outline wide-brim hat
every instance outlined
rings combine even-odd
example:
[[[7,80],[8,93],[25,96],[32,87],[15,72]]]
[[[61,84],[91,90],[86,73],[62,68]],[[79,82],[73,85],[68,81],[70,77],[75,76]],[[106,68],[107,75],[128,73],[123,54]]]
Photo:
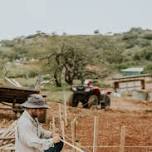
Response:
[[[48,106],[45,102],[45,100],[41,95],[37,94],[33,94],[28,97],[27,101],[26,101],[22,104],[21,105],[22,107],[27,108],[32,108],[36,109],[39,108],[48,109]]]

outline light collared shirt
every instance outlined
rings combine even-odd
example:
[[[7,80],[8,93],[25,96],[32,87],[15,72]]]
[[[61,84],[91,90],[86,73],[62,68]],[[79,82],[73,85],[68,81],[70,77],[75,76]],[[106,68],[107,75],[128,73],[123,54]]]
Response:
[[[51,138],[51,132],[44,130],[39,123],[37,119],[33,119],[27,111],[25,110],[22,115],[19,119],[17,123],[17,125],[15,135],[15,151],[18,152],[45,152],[43,151],[49,149],[49,147],[53,147],[54,146],[53,141]]]

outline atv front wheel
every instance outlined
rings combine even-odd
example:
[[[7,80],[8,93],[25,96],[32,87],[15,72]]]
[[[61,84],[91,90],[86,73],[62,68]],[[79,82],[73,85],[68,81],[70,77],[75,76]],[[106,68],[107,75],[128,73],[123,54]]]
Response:
[[[68,99],[66,103],[67,103],[68,106],[72,106],[73,96],[73,94],[71,94]]]
[[[105,109],[105,108],[110,106],[111,102],[111,100],[109,96],[108,95],[104,95],[101,103],[101,109]]]
[[[69,98],[69,100],[67,102],[68,105],[73,107],[77,107],[79,102],[80,101],[78,101],[76,96],[74,97],[73,93]]]
[[[98,104],[98,97],[95,95],[91,95],[88,100],[88,108],[89,108],[94,105],[97,106]]]

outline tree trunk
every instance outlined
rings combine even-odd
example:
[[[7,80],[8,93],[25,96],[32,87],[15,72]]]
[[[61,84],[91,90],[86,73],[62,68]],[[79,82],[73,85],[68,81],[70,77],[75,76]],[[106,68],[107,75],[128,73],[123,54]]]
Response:
[[[73,77],[71,75],[70,71],[67,71],[66,69],[65,74],[65,82],[66,82],[70,85],[74,84],[73,83]]]
[[[62,86],[61,79],[61,74],[62,72],[58,69],[56,69],[54,75],[55,83],[57,87],[61,87]]]

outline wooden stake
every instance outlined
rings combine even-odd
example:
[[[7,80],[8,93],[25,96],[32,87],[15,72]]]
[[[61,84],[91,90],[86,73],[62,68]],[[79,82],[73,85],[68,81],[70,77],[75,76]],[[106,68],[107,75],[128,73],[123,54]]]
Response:
[[[66,141],[61,139],[61,141],[73,148],[80,152],[85,152],[83,150],[78,147],[77,147]]]
[[[54,134],[56,129],[55,123],[55,119],[53,115],[52,120],[52,128]]]
[[[64,140],[65,138],[65,132],[64,128],[65,128],[64,122],[62,116],[62,108],[61,104],[57,104],[59,105],[59,113],[60,127],[62,132],[62,136]]]
[[[76,133],[76,118],[74,118],[74,119],[71,123],[71,132],[72,140],[72,144],[75,145],[75,141]],[[73,152],[75,152],[75,149],[73,149]]]
[[[64,103],[64,116],[65,126],[69,125],[68,124],[67,119],[67,108],[65,95],[65,91],[63,90]]]
[[[63,119],[61,122],[61,126],[62,136],[64,140],[65,138],[65,127]]]
[[[60,125],[61,127],[62,115],[62,108],[60,103],[58,104],[59,110],[59,117]]]
[[[96,152],[97,141],[98,131],[98,119],[95,115],[94,120],[94,130],[93,143],[93,152]]]
[[[125,152],[125,126],[122,126],[121,128],[120,141],[120,147],[119,152]]]

